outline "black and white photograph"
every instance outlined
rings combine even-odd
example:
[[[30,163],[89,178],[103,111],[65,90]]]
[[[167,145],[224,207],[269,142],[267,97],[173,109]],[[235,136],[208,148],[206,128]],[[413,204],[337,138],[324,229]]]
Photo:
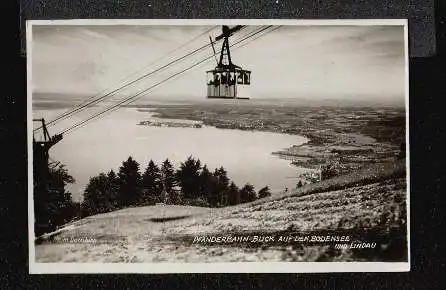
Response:
[[[113,20],[29,20],[26,26],[28,108],[29,230],[29,264],[31,273],[162,273],[211,272],[368,272],[408,271],[410,267],[408,103],[408,38],[407,20]]]

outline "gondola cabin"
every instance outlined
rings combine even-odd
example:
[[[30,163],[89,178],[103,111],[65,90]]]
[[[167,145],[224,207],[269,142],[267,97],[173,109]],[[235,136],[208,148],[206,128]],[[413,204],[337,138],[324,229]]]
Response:
[[[215,42],[223,38],[224,40],[220,54],[220,58],[215,69],[207,71],[207,98],[218,99],[249,99],[249,96],[246,94],[247,88],[250,84],[251,80],[251,71],[242,69],[242,68],[232,63],[229,46],[229,36],[231,36],[233,32],[240,30],[243,26],[236,26],[230,29],[228,26],[223,26],[223,33],[219,36],[215,38]],[[212,38],[210,43],[213,45]]]
[[[245,99],[249,99],[249,97],[244,97],[238,96],[238,91],[242,86],[246,86],[250,85],[250,71],[244,70],[238,68],[231,70],[219,70],[217,67],[215,70],[207,71],[208,78],[207,87],[207,98],[230,98]]]

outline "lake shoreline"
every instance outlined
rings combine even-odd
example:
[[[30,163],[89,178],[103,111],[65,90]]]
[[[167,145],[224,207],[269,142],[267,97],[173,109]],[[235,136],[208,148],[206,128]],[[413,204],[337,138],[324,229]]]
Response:
[[[275,156],[278,156],[278,158],[288,160],[287,156],[291,156],[295,157],[294,155],[290,155],[292,148],[299,147],[311,143],[311,139],[301,135],[297,134],[286,133],[268,130],[268,129],[263,130],[258,128],[250,128],[241,126],[237,127],[231,126],[226,126],[222,124],[217,124],[200,120],[192,119],[167,118],[157,112],[156,107],[152,108],[137,108],[137,112],[150,113],[150,118],[139,121],[138,126],[168,127],[181,128],[190,128],[199,129],[209,127],[225,130],[233,130],[255,132],[262,132],[302,137],[306,139],[299,145],[295,144],[287,148],[278,149],[269,153]],[[294,158],[290,164],[300,169],[304,169],[306,174],[311,174],[315,168],[313,168],[305,164],[300,165],[295,163]],[[299,177],[298,180],[305,181]],[[151,121],[155,119],[157,121]],[[275,192],[280,193],[277,190]]]
[[[401,154],[401,146],[404,142],[404,124],[400,121],[403,116],[401,110],[397,108],[385,109],[358,108],[354,109],[332,108],[320,108],[316,110],[305,108],[304,114],[291,114],[289,108],[272,107],[272,115],[265,118],[265,108],[257,108],[261,113],[255,113],[255,109],[246,112],[239,110],[242,117],[237,116],[237,108],[231,107],[230,110],[203,106],[197,108],[190,106],[179,108],[179,106],[171,105],[167,106],[155,106],[147,108],[157,119],[180,119],[199,122],[206,126],[211,126],[216,128],[257,132],[277,133],[303,137],[307,140],[301,144],[297,144],[271,152],[275,156],[289,161],[293,165],[297,167],[320,172],[322,166],[335,166],[338,174],[350,172],[371,164],[393,161],[399,158]],[[290,115],[294,118],[281,122],[282,115]],[[280,115],[281,110],[287,112]],[[330,118],[336,119],[330,123]],[[303,116],[304,121],[298,120]],[[295,108],[298,112],[301,108]]]
[[[286,188],[291,189],[295,187],[300,171],[286,161],[271,155],[273,151],[306,141],[302,137],[264,132],[246,132],[230,130],[223,130],[209,126],[203,126],[199,131],[194,128],[185,128],[146,126],[137,126],[138,122],[149,119],[147,113],[136,111],[133,107],[116,111],[113,115],[88,125],[70,135],[64,136],[64,140],[50,150],[51,158],[64,164],[76,181],[67,188],[72,194],[74,200],[78,201],[82,200],[83,192],[91,177],[112,170],[118,173],[120,165],[130,156],[140,164],[140,170],[143,171],[151,159],[159,166],[167,158],[171,161],[176,169],[189,155],[200,159],[202,163],[207,164],[210,170],[223,166],[231,179],[240,187],[248,183],[253,184],[257,190],[267,185],[272,192],[283,192]],[[60,108],[48,110],[36,110],[32,113],[36,116],[51,120],[63,112]],[[50,133],[57,132],[66,126],[62,123],[52,127]]]

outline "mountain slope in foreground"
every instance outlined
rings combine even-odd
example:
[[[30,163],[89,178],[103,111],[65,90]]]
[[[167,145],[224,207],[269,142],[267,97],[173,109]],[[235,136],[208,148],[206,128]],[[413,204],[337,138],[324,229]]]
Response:
[[[219,209],[172,205],[160,205],[125,209],[85,218],[41,238],[36,246],[36,262],[200,262],[263,261],[407,261],[406,234],[406,190],[405,165],[401,162],[388,164],[378,164],[353,173],[303,187],[285,195],[273,196],[250,203]],[[279,236],[316,236],[323,237],[328,236],[349,236],[348,245],[366,243],[374,248],[337,247],[335,242],[318,242],[298,241],[278,242]],[[250,236],[250,241],[232,243],[212,242],[209,237],[223,237]],[[269,241],[252,243],[253,236],[262,237],[272,237]],[[196,241],[201,237],[201,242]]]

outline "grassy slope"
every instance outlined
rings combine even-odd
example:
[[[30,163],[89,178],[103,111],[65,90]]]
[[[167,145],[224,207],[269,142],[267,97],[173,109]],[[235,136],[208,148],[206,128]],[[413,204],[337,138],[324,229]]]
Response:
[[[312,261],[404,260],[404,237],[406,198],[405,165],[401,162],[389,164],[377,164],[353,173],[303,187],[291,193],[271,197],[246,204],[220,209],[212,209],[177,206],[156,206],[128,209],[86,218],[72,225],[68,229],[50,237],[43,243],[36,246],[36,258],[38,262],[135,262],[180,261],[194,262],[211,261]],[[306,231],[314,232],[320,230],[329,230],[357,232],[361,241],[376,238],[376,233],[386,235],[379,241],[379,247],[374,250],[335,250],[326,244],[305,246],[299,244],[279,246],[233,247],[226,245],[198,245],[189,243],[194,235],[219,234],[229,232],[233,235],[240,233],[288,233]],[[95,238],[95,243],[64,243],[59,239],[86,237]],[[163,223],[158,221],[160,217],[178,217]],[[364,229],[373,230],[372,234],[364,234]]]

